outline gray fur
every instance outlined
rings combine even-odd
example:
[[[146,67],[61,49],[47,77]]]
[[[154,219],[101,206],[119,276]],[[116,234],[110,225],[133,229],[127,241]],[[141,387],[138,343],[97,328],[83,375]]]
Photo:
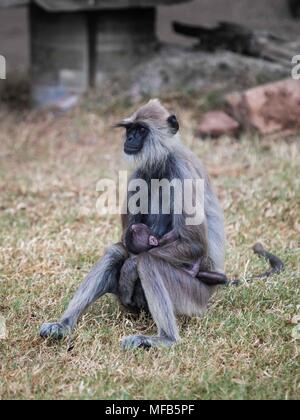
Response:
[[[93,268],[79,288],[65,312],[62,316],[58,323],[50,324],[45,324],[41,327],[40,334],[43,338],[50,337],[56,339],[63,339],[76,325],[79,318],[89,306],[106,293],[112,293],[117,294],[119,272],[125,260],[128,256],[127,252],[122,243],[110,247],[103,257]]]
[[[74,297],[58,324],[45,324],[41,330],[41,336],[48,337],[61,338],[73,329],[82,313],[97,299],[105,293],[113,293],[123,298],[128,305],[132,303],[140,308],[149,309],[158,329],[158,335],[152,337],[140,336],[131,336],[123,339],[122,344],[123,348],[170,346],[180,340],[176,318],[176,314],[200,315],[206,310],[209,300],[215,289],[202,283],[182,269],[182,265],[193,263],[202,257],[211,259],[213,268],[223,273],[224,267],[225,237],[223,213],[218,200],[210,184],[209,179],[201,163],[191,151],[182,146],[178,132],[174,135],[167,124],[168,112],[156,99],[143,107],[125,122],[143,121],[149,126],[150,134],[142,150],[132,158],[136,167],[131,179],[139,177],[145,180],[148,184],[157,177],[170,179],[179,178],[183,180],[201,178],[205,180],[205,219],[200,226],[187,226],[185,222],[186,215],[148,215],[144,221],[142,215],[126,215],[122,217],[123,235],[132,223],[146,223],[157,236],[162,236],[173,228],[176,232],[177,241],[151,250],[137,256],[137,266],[139,277],[134,293],[125,290],[124,295],[120,289],[119,278],[121,267],[128,256],[126,249],[120,244],[113,246],[93,269]]]
[[[123,265],[120,273],[118,289],[118,293],[120,300],[121,304],[125,307],[135,309],[134,294],[136,284],[139,278],[137,270],[137,258],[134,256],[132,256],[126,260]]]

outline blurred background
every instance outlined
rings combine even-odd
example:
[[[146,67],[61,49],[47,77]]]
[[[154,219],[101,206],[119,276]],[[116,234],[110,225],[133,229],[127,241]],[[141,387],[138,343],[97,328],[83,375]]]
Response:
[[[72,95],[80,94],[92,88],[115,94],[121,91],[135,101],[145,95],[157,95],[163,92],[180,88],[186,91],[216,83],[226,82],[228,88],[237,84],[242,87],[251,86],[257,82],[279,79],[291,73],[291,57],[299,51],[300,23],[300,4],[299,0],[193,0],[66,0],[62,1],[52,0],[0,0],[0,54],[5,56],[7,64],[7,80],[10,86],[16,80],[30,81],[30,92],[35,104],[42,105],[52,104],[71,95],[65,106],[70,106],[77,100]],[[224,26],[216,30],[221,21]],[[5,85],[1,81],[0,90]]]
[[[0,399],[8,399],[216,399],[299,399],[300,310],[299,306],[300,250],[300,178],[300,0],[0,0],[0,320],[6,320],[8,339],[0,341]],[[144,316],[134,320],[122,313],[109,295],[84,316],[76,335],[74,350],[66,342],[59,346],[38,339],[38,330],[43,322],[57,319],[80,282],[107,247],[120,239],[121,230],[118,215],[99,216],[96,209],[98,180],[105,178],[118,180],[119,171],[128,168],[123,158],[122,132],[111,128],[119,120],[130,115],[150,97],[159,97],[168,110],[178,116],[183,142],[205,163],[225,212],[227,243],[226,272],[230,278],[242,278],[242,283],[267,268],[265,262],[252,255],[251,246],[259,240],[286,263],[285,273],[273,279],[220,290],[211,310],[202,319],[180,320],[182,344],[171,351],[124,354],[119,345],[120,337],[136,331],[148,334],[155,326]],[[6,80],[3,64],[6,59]]]

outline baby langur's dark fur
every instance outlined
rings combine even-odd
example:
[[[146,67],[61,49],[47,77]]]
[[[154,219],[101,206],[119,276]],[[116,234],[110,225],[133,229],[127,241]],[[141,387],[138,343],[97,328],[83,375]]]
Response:
[[[129,226],[125,234],[124,241],[124,245],[130,254],[130,256],[125,262],[121,270],[119,281],[119,291],[118,295],[120,301],[125,307],[133,312],[137,312],[140,308],[139,302],[141,300],[136,298],[136,286],[139,277],[137,267],[137,260],[136,256],[153,248],[165,245],[170,244],[176,240],[177,236],[174,230],[167,233],[159,239],[151,230],[147,225],[140,223]]]
[[[151,230],[147,225],[140,223],[131,226],[126,233],[124,244],[130,253],[137,255],[143,252],[146,252],[153,248],[169,244],[178,239],[175,231],[173,230],[159,239]],[[193,277],[199,279],[204,283],[211,286],[223,285],[228,283],[227,277],[223,274],[215,272],[211,270],[212,264],[209,260],[209,258],[201,257],[193,264],[181,266],[183,270]]]
[[[174,230],[173,230],[159,239],[151,230],[147,225],[140,223],[129,227],[125,235],[124,244],[127,249],[132,255],[122,269],[119,284],[120,296],[120,300],[125,306],[135,310],[136,309],[132,299],[138,277],[136,255],[150,250],[150,249],[171,243],[178,239]],[[215,286],[222,285],[226,286],[233,285],[237,286],[241,284],[240,280],[229,280],[225,274],[215,272],[211,270],[212,264],[208,257],[202,257],[192,264],[182,266],[182,270],[194,278],[196,278],[209,286]],[[283,270],[284,266],[283,262],[277,257],[264,250],[262,244],[256,244],[253,248],[254,252],[261,257],[266,258],[273,269],[260,275],[252,277],[250,280],[267,278]]]

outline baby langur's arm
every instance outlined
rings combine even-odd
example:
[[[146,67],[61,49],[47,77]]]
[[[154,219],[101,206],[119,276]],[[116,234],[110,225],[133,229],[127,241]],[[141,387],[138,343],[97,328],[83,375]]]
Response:
[[[170,244],[178,239],[178,236],[174,229],[163,236],[159,241],[159,246],[163,246],[167,244]]]

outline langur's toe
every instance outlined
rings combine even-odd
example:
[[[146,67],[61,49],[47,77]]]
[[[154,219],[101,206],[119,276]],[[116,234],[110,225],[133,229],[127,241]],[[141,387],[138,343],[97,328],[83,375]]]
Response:
[[[129,336],[124,338],[123,337],[121,345],[124,350],[127,350],[139,348],[148,349],[152,347],[152,346],[149,339],[147,337],[143,336]]]
[[[59,323],[55,323],[51,324],[47,323],[43,324],[40,330],[40,336],[43,338],[51,338],[51,339],[59,341],[65,338],[70,332],[69,328],[66,326]]]

